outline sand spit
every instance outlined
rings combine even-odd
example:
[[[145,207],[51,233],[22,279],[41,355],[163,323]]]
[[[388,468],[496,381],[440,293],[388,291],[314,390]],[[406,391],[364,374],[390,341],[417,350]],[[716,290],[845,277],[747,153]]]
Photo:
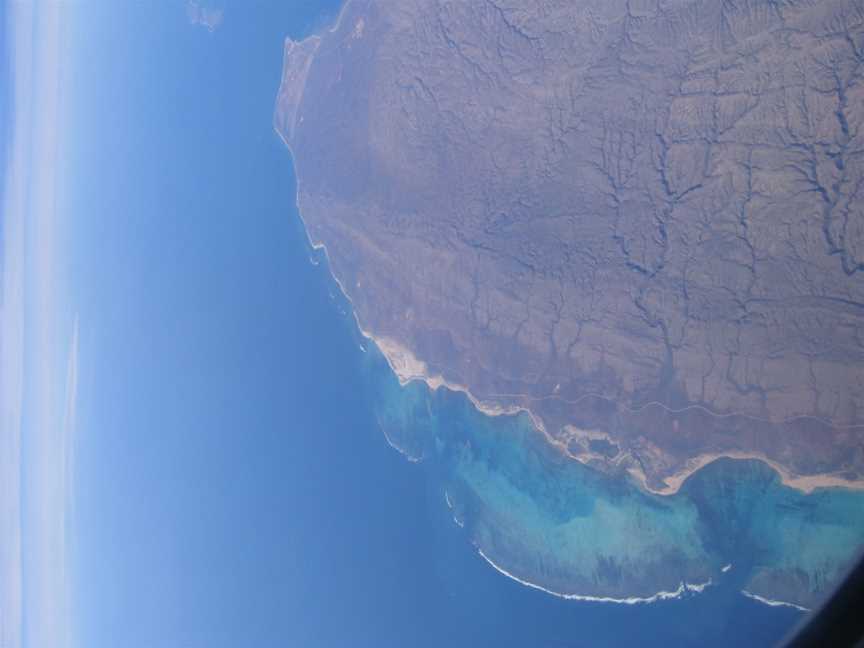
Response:
[[[663,478],[668,487],[660,489],[651,489],[645,482],[644,474],[640,480],[645,489],[660,495],[671,495],[678,492],[686,479],[709,464],[724,458],[740,460],[757,460],[766,464],[779,474],[782,483],[786,486],[802,492],[808,494],[819,488],[845,488],[853,490],[864,490],[864,480],[849,480],[835,474],[796,475],[781,465],[759,453],[754,453],[735,451],[702,454],[689,460],[684,468],[670,476]]]

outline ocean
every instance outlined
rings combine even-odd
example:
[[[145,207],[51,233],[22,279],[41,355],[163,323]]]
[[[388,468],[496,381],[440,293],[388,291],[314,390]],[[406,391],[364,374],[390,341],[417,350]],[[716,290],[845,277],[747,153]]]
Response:
[[[82,20],[70,37],[80,47],[82,95],[69,99],[73,123],[84,125],[71,135],[69,202],[81,219],[73,237],[71,297],[80,318],[82,435],[76,450],[75,614],[80,646],[431,646],[560,647],[630,645],[763,646],[779,639],[803,616],[795,609],[765,605],[742,596],[734,565],[719,583],[674,599],[632,605],[566,600],[521,584],[494,569],[478,552],[477,543],[501,552],[505,563],[513,546],[537,550],[536,538],[551,541],[543,529],[501,525],[485,513],[498,495],[500,512],[519,512],[518,492],[496,490],[495,473],[517,470],[534,499],[557,497],[543,488],[543,452],[522,419],[487,420],[458,394],[430,393],[420,384],[401,389],[372,344],[363,338],[321,252],[311,249],[294,205],[295,185],[290,156],[271,127],[271,114],[281,68],[282,39],[320,29],[335,17],[339,2],[222,3],[223,21],[213,32],[189,24],[182,2],[104,6],[97,21]],[[614,487],[569,467],[555,472],[573,496],[555,504],[568,520]],[[579,540],[599,549],[621,539],[596,529]],[[528,545],[494,535],[507,528]],[[734,546],[721,555],[745,561]],[[513,568],[533,577],[534,563]],[[687,506],[711,494],[693,492]],[[476,453],[459,454],[470,440]]]

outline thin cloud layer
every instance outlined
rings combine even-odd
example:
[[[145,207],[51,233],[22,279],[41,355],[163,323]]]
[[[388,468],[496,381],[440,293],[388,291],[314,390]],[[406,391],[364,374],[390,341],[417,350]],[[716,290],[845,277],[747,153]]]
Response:
[[[0,557],[0,647],[69,646],[67,555],[66,537],[72,433],[75,423],[77,380],[77,322],[71,330],[58,319],[57,263],[57,159],[61,149],[62,31],[63,7],[54,3],[12,3],[6,24],[12,80],[12,109],[11,144],[3,179],[2,244],[2,301],[0,305]]]
[[[202,4],[194,0],[190,0],[187,5],[187,16],[191,25],[203,27],[212,33],[221,26],[224,18],[224,10],[220,8],[210,7]]]

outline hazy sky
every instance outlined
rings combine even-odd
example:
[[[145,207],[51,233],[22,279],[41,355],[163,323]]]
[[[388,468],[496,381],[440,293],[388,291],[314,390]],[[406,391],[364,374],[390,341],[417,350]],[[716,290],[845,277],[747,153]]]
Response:
[[[305,523],[316,546],[296,550],[299,518],[325,515],[322,501],[305,502],[308,457],[286,448],[309,432],[326,441],[317,412],[302,412],[298,383],[312,357],[295,355],[297,316],[309,292],[334,317],[321,271],[311,286],[308,257],[288,216],[294,195],[290,159],[271,129],[270,120],[286,30],[308,28],[319,7],[302,1],[267,29],[226,12],[224,25],[192,21],[184,3],[15,3],[8,22],[15,116],[3,194],[2,408],[0,534],[0,646],[281,646],[291,631],[307,645],[329,610],[311,594],[299,562],[327,561],[327,540]],[[328,344],[322,322],[308,321]]]
[[[63,153],[64,39],[61,8],[51,4],[12,3],[7,9],[7,60],[12,82],[10,125],[7,132],[3,198],[3,283],[0,397],[2,412],[0,459],[2,504],[0,550],[0,618],[3,646],[64,646],[68,637],[67,516],[70,473],[68,469],[74,424],[77,351],[75,325],[62,294],[63,231],[59,192],[58,165]]]

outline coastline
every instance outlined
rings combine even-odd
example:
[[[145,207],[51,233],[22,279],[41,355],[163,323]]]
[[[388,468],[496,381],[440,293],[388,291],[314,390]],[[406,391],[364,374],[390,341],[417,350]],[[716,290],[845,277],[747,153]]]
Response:
[[[481,400],[474,395],[467,386],[448,381],[442,376],[429,374],[427,365],[402,344],[385,336],[377,336],[363,327],[351,298],[340,279],[332,271],[332,263],[326,246],[323,242],[314,240],[304,218],[300,198],[300,178],[296,177],[295,206],[308,242],[312,249],[323,253],[327,262],[330,275],[349,304],[357,329],[364,338],[376,344],[402,386],[418,381],[424,383],[432,392],[444,387],[450,391],[463,393],[478,411],[488,416],[516,415],[524,412],[547,441],[573,460],[586,463],[568,451],[565,443],[551,436],[540,418],[529,407],[518,405],[505,406]],[[632,469],[627,472],[645,492],[660,496],[670,496],[677,493],[688,478],[709,464],[721,459],[762,461],[778,474],[783,485],[806,494],[821,488],[843,488],[851,490],[864,490],[864,479],[847,480],[835,474],[797,475],[781,465],[759,453],[750,453],[739,451],[729,451],[698,455],[688,460],[683,468],[662,480],[668,485],[664,488],[651,488],[644,472]],[[275,124],[274,130],[294,160],[294,150]],[[716,416],[730,416],[730,413]]]
[[[463,394],[478,412],[491,417],[527,414],[535,429],[543,434],[545,440],[571,459],[588,464],[568,451],[567,443],[550,435],[541,419],[527,405],[507,404],[478,398],[467,386],[449,381],[442,375],[432,373],[426,362],[420,359],[405,345],[387,336],[377,335],[364,327],[350,294],[334,271],[329,251],[323,241],[315,241],[305,219],[301,199],[301,180],[295,172],[296,182],[295,203],[300,222],[311,249],[322,252],[329,266],[328,272],[347,301],[359,333],[378,347],[402,387],[414,382],[421,382],[432,392],[442,388]],[[777,473],[784,486],[806,494],[820,488],[843,488],[851,490],[864,490],[864,480],[847,480],[836,474],[797,475],[775,461],[755,452],[730,451],[700,454],[687,460],[682,468],[662,480],[667,486],[652,489],[644,472],[632,469],[628,471],[638,489],[657,496],[671,496],[676,494],[690,476],[717,460],[724,459],[761,461]],[[681,598],[689,593],[700,593],[715,583],[710,578],[704,583],[689,584],[683,581],[674,591],[660,591],[650,596],[621,598],[559,593],[518,577],[494,562],[480,547],[476,547],[480,556],[498,572],[523,585],[566,600],[614,603],[629,605]],[[295,110],[287,136],[280,130],[278,98],[282,96],[283,87],[280,81],[273,129],[290,153],[296,171],[295,156],[290,140],[303,98],[303,83],[293,97]],[[305,73],[312,65],[321,35],[311,35],[300,41],[286,43],[285,53],[286,59],[297,46],[311,43],[315,46],[308,60],[304,62]],[[785,606],[805,612],[809,609],[793,603],[765,598],[742,589],[740,594],[771,607]],[[384,431],[386,442],[412,463],[422,460],[401,449]],[[331,33],[337,30],[351,0],[346,0],[335,24],[324,33]],[[446,490],[444,496],[456,524],[461,527],[463,523],[458,518]],[[717,414],[700,405],[692,405],[714,416],[722,417],[737,416],[734,413]],[[675,412],[660,402],[644,403],[637,411],[654,405]],[[603,396],[586,393],[582,398]],[[728,564],[720,571],[724,573],[732,567]],[[529,398],[512,393],[511,398]],[[283,61],[283,83],[285,66]]]
[[[480,412],[488,416],[515,415],[523,412],[529,416],[536,429],[543,434],[547,441],[569,457],[588,465],[568,451],[565,443],[551,436],[537,415],[525,406],[504,406],[479,400],[465,385],[451,383],[439,375],[430,375],[424,362],[420,360],[408,349],[396,341],[385,337],[379,338],[362,327],[354,310],[355,319],[362,335],[376,344],[402,385],[417,381],[424,382],[430,390],[435,391],[441,388],[463,393]],[[644,491],[657,495],[670,496],[678,493],[686,480],[701,469],[719,459],[754,460],[763,462],[778,474],[784,486],[808,494],[819,488],[844,488],[852,490],[864,490],[864,479],[849,481],[835,474],[796,475],[777,462],[759,453],[752,452],[732,451],[701,454],[688,460],[683,468],[662,480],[668,485],[664,488],[651,488],[643,471],[632,470],[628,471]],[[323,244],[318,244],[317,249],[327,249]],[[334,277],[344,293],[344,289],[338,279]]]
[[[300,179],[295,172],[296,182],[295,204],[309,244],[315,250],[322,251],[328,262],[331,275],[350,306],[358,329],[362,336],[376,344],[402,386],[414,381],[422,381],[432,392],[442,388],[463,393],[478,411],[489,416],[514,415],[525,413],[547,441],[568,457],[587,465],[587,460],[570,453],[566,442],[552,436],[539,417],[526,405],[506,405],[479,399],[467,386],[449,381],[442,376],[431,374],[426,363],[417,357],[404,344],[385,336],[379,336],[363,327],[348,291],[332,270],[333,266],[327,249],[323,242],[313,240],[310,229],[305,221],[301,204]],[[799,475],[761,453],[732,450],[723,452],[704,453],[687,459],[683,467],[662,479],[666,486],[658,488],[650,486],[647,474],[640,468],[629,468],[628,473],[645,492],[661,496],[670,496],[678,492],[689,477],[714,461],[725,458],[739,460],[759,460],[772,468],[779,476],[783,485],[808,494],[819,488],[844,488],[852,490],[864,490],[864,478],[852,481],[833,473],[809,475]],[[312,34],[300,41],[286,40],[283,56],[283,68],[277,93],[273,124],[275,131],[290,153],[293,161],[295,157],[290,141],[304,94],[305,78],[314,61],[322,36],[318,34]],[[286,72],[293,68],[287,64],[293,51],[312,45],[312,51],[300,55],[301,78],[293,77]],[[325,30],[324,34],[337,32],[352,1],[345,0],[334,25]],[[284,119],[284,111],[281,106],[283,97],[290,97],[291,120],[287,125]],[[735,413],[715,413],[700,405],[693,405],[683,409],[699,408],[716,417],[735,417]],[[654,405],[677,412],[658,402],[642,404],[635,412]],[[590,397],[605,398],[599,395],[587,394],[579,399]],[[281,130],[288,126],[288,137]],[[516,399],[520,395],[508,395]]]
[[[678,492],[688,478],[706,466],[720,459],[747,460],[757,460],[767,465],[778,474],[783,485],[806,494],[810,494],[819,488],[844,488],[850,490],[864,490],[864,479],[858,480],[847,480],[834,474],[796,475],[777,462],[759,453],[751,453],[739,451],[726,451],[699,455],[687,461],[685,467],[669,476],[662,479],[669,485],[663,489],[653,489],[646,484],[644,474],[640,477],[641,484],[646,490],[655,494],[664,496],[673,495]]]

